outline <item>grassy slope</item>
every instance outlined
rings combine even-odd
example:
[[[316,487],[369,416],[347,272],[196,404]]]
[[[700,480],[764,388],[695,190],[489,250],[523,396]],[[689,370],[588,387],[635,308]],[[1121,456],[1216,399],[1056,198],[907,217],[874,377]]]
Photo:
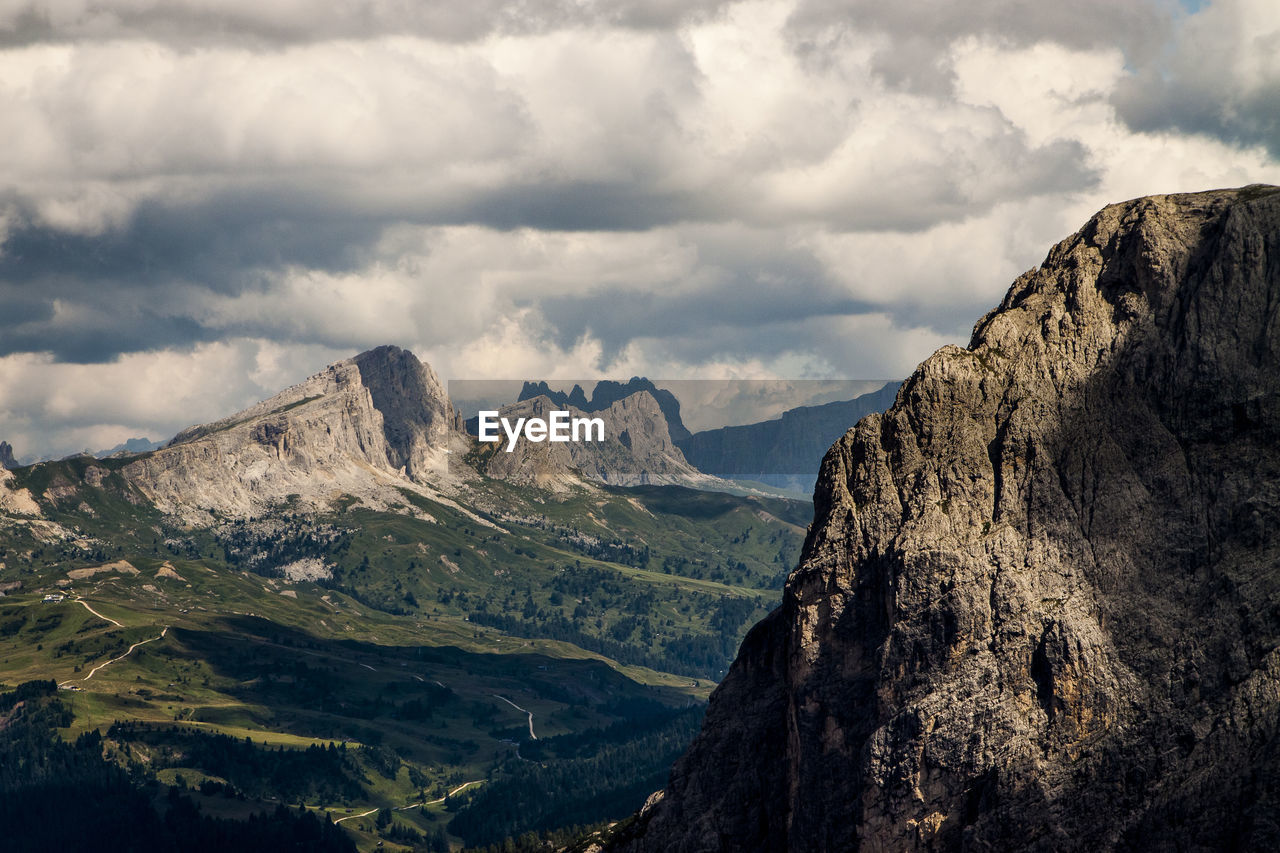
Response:
[[[566,642],[514,636],[467,621],[475,610],[528,616],[530,627],[554,616],[580,624],[583,635],[616,638],[627,625],[644,622],[618,643],[657,656],[670,636],[712,636],[708,621],[726,599],[740,600],[746,619],[730,627],[735,638],[777,601],[776,580],[795,559],[809,507],[781,500],[732,497],[672,488],[590,490],[555,501],[490,482],[472,498],[492,527],[445,505],[406,496],[426,518],[347,507],[318,522],[339,532],[321,543],[300,538],[295,549],[276,560],[316,555],[335,569],[328,586],[257,575],[240,569],[295,529],[305,532],[317,522],[282,516],[285,532],[266,535],[230,523],[208,531],[173,531],[114,471],[95,489],[83,483],[89,460],[70,460],[19,471],[19,485],[60,496],[47,513],[74,535],[61,541],[21,524],[0,524],[0,581],[21,580],[22,589],[0,600],[0,683],[50,677],[81,689],[65,692],[76,716],[67,736],[123,719],[183,725],[292,748],[336,740],[380,745],[402,762],[393,777],[369,770],[365,802],[309,803],[344,817],[377,806],[405,806],[467,781],[482,779],[497,762],[514,760],[515,744],[527,734],[527,719],[499,695],[534,713],[538,737],[586,731],[626,720],[630,710],[656,701],[674,708],[705,699],[712,681],[620,663]],[[439,803],[396,812],[396,820],[430,831],[450,818]],[[124,558],[139,572],[109,571],[68,583],[67,571]],[[343,823],[371,845],[372,816]],[[56,588],[77,599],[46,605],[40,595]],[[92,669],[144,641],[132,653],[85,678]],[[183,774],[192,785],[204,777],[192,767]],[[210,808],[245,808],[213,798]]]

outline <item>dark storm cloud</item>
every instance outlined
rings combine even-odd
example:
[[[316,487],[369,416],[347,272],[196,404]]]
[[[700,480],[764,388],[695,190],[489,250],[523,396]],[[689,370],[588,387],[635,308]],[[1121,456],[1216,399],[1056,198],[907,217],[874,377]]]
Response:
[[[477,226],[501,230],[525,228],[541,232],[638,232],[685,223],[758,218],[765,230],[788,219],[762,198],[743,199],[741,187],[699,193],[659,190],[653,181],[554,181],[543,185],[513,183],[493,190],[374,196],[335,180],[326,190],[276,181],[218,192],[209,198],[183,203],[176,199],[142,201],[122,225],[87,234],[64,231],[20,217],[9,229],[0,260],[0,287],[19,308],[0,317],[0,354],[45,350],[66,361],[105,362],[119,354],[214,340],[232,333],[341,346],[365,339],[297,327],[290,317],[248,316],[212,323],[204,314],[210,293],[232,298],[269,292],[286,269],[354,275],[381,261],[379,242],[390,227]],[[543,294],[537,286],[514,298],[514,305],[536,309],[550,325],[552,341],[565,348],[585,334],[599,339],[607,360],[638,336],[696,337],[698,327],[734,329],[739,354],[767,347],[753,327],[828,315],[841,316],[887,309],[901,321],[959,334],[953,302],[917,302],[908,291],[873,303],[846,296],[811,251],[792,248],[767,231],[728,230],[717,237],[712,229],[697,236],[698,267],[685,271],[695,282],[615,281],[599,292],[562,296]],[[1034,151],[1014,137],[987,148],[1009,171],[993,175],[976,193],[956,185],[951,176],[967,171],[951,160],[922,166],[922,174],[844,189],[849,203],[827,202],[825,209],[791,211],[793,220],[820,219],[834,209],[840,229],[913,231],[969,216],[1015,194],[1079,187],[1094,180],[1077,145],[1062,143]],[[423,281],[425,290],[447,289],[448,281]],[[545,285],[555,291],[553,271]]]
[[[651,195],[638,185],[589,183],[544,187],[511,187],[456,204],[426,198],[416,206],[395,202],[366,211],[344,197],[281,186],[222,192],[210,199],[184,205],[173,200],[142,202],[123,225],[90,234],[69,232],[21,219],[9,228],[0,256],[0,293],[8,310],[0,313],[0,354],[46,350],[67,361],[103,362],[119,354],[212,340],[229,330],[210,330],[199,316],[186,316],[194,308],[184,293],[195,292],[230,296],[267,289],[281,270],[293,267],[334,274],[353,273],[377,261],[376,243],[388,226],[477,224],[498,229],[530,227],[546,230],[643,230],[690,213],[690,200]],[[261,322],[236,324],[237,331],[269,331],[273,323],[265,318]]]
[[[68,232],[21,219],[9,228],[0,256],[0,299],[7,309],[0,313],[0,355],[32,351],[52,352],[60,360],[82,363],[109,361],[120,354],[169,347],[187,347],[225,335],[189,313],[187,294],[192,291],[234,294],[267,286],[264,276],[285,266],[300,265],[337,271],[351,270],[366,262],[368,249],[385,223],[337,211],[332,203],[316,204],[309,195],[259,191],[225,193],[209,201],[190,205],[151,201],[140,204],[124,225],[94,234]]]
[[[946,0],[917,0],[890,4],[875,0],[801,0],[788,23],[797,31],[816,31],[834,25],[884,32],[899,37],[951,41],[967,35],[993,35],[1018,47],[1046,40],[1078,49],[1115,45],[1118,40],[1149,42],[1159,38],[1177,4],[1155,0],[1132,0],[1120,3],[1109,0],[1067,0],[1048,4],[1037,0],[971,0],[962,4]]]
[[[659,336],[667,348],[680,341],[679,355],[695,363],[718,357],[771,357],[797,347],[797,337],[783,332],[800,328],[806,320],[819,317],[852,315],[874,310],[874,306],[830,292],[815,298],[804,282],[750,286],[738,281],[711,290],[690,294],[666,294],[659,292],[635,291],[543,300],[539,307],[557,333],[555,342],[565,349],[584,334],[600,341],[606,363],[617,356],[636,337]]]
[[[1021,47],[1047,41],[1077,49],[1121,48],[1130,61],[1139,62],[1154,54],[1167,36],[1177,4],[1171,0],[1065,0],[1051,3],[1040,0],[913,0],[909,2],[883,2],[879,0],[801,0],[788,23],[797,51],[819,59],[825,51],[843,48],[845,33],[881,33],[889,39],[874,55],[873,67],[889,85],[917,91],[941,93],[949,90],[953,81],[949,52],[953,43],[966,37],[989,37],[1006,46]]]
[[[331,199],[263,188],[256,191],[223,193],[211,200],[188,205],[150,200],[139,205],[124,225],[94,234],[72,233],[27,221],[10,229],[0,256],[0,281],[18,283],[45,281],[44,290],[52,295],[71,295],[78,281],[126,281],[135,286],[165,286],[178,282],[193,282],[218,290],[243,288],[247,271],[299,263],[331,270],[353,269],[363,260],[362,251],[376,237],[383,222],[340,211]]]
[[[0,355],[28,351],[52,352],[59,359],[81,363],[109,361],[119,354],[173,346],[186,347],[222,336],[188,313],[184,293],[195,290],[232,294],[263,285],[263,274],[294,263],[334,270],[355,269],[380,230],[380,223],[339,215],[331,205],[308,206],[302,196],[285,205],[280,195],[268,193],[233,193],[193,206],[154,202],[143,202],[124,225],[95,234],[72,233],[25,221],[10,227],[0,258],[0,291],[6,304],[21,308],[0,313]]]
[[[1149,132],[1171,131],[1209,136],[1233,145],[1265,147],[1273,157],[1280,156],[1280,68],[1274,60],[1280,51],[1280,10],[1273,4],[1250,4],[1233,0],[1223,0],[1187,17],[1178,29],[1171,49],[1121,82],[1112,99],[1119,115],[1133,130]]]
[[[311,0],[286,4],[225,0],[134,0],[123,2],[48,0],[10,8],[0,19],[0,45],[20,45],[46,42],[138,37],[177,44],[196,44],[238,42],[263,45],[404,35],[454,42],[472,41],[491,35],[525,35],[586,26],[615,26],[646,30],[671,28],[687,20],[711,15],[734,0],[601,0],[594,2],[547,0],[531,3],[520,0],[469,0],[463,3],[446,0],[372,0],[357,4]]]
[[[686,191],[660,191],[644,180],[622,181],[576,181],[538,185],[515,185],[476,193],[475,197],[463,200],[454,209],[425,212],[418,221],[433,224],[481,224],[500,229],[527,227],[555,231],[592,231],[643,230],[684,220],[718,220],[729,214],[723,198]]]
[[[584,335],[601,342],[606,363],[638,337],[657,336],[670,354],[694,364],[724,358],[775,358],[813,340],[814,327],[837,319],[886,314],[900,328],[927,329],[945,338],[964,339],[976,319],[992,307],[993,296],[1006,282],[992,279],[992,293],[960,294],[922,299],[906,287],[895,291],[889,270],[866,268],[867,277],[884,276],[881,297],[875,301],[851,295],[813,255],[762,240],[755,252],[740,235],[739,250],[719,255],[715,241],[700,242],[702,268],[716,270],[714,281],[694,284],[675,282],[658,286],[638,281],[632,287],[616,284],[598,292],[527,300],[550,324],[556,346],[567,349]],[[834,341],[824,337],[824,349]]]
[[[25,352],[47,352],[64,361],[83,364],[109,362],[121,354],[169,347],[188,348],[197,343],[219,337],[190,317],[179,316],[151,307],[156,295],[150,289],[136,288],[124,282],[56,276],[45,276],[18,284],[0,283],[0,303],[21,305],[25,310],[4,312],[0,317],[0,356]]]
[[[870,303],[852,298],[834,282],[812,253],[788,248],[772,235],[713,230],[698,237],[698,265],[703,281],[613,282],[607,290],[536,299],[536,306],[555,331],[555,344],[566,349],[585,334],[601,342],[607,362],[636,337],[658,336],[667,341],[683,340],[697,349],[702,359],[712,355],[773,355],[795,345],[795,338],[786,343],[761,332],[765,328],[790,327],[817,316],[841,316],[876,310]]]

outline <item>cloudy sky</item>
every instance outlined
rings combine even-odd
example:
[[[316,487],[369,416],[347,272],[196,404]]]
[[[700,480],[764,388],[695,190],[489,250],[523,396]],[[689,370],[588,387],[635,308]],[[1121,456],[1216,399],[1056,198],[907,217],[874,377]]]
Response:
[[[0,0],[0,432],[24,458],[108,447],[134,435],[159,438],[250,404],[338,359],[385,342],[412,348],[446,378],[567,377],[899,378],[940,344],[962,341],[1013,280],[1103,204],[1145,194],[1280,181],[1280,5],[1271,0],[965,0],[475,0],[465,3],[430,0]]]

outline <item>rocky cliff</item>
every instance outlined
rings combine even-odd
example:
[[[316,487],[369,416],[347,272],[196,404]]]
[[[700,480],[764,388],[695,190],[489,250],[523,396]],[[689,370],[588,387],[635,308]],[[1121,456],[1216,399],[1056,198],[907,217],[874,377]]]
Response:
[[[779,607],[748,635],[730,672],[713,696],[702,733],[616,847],[625,850],[1169,850],[1280,849],[1280,305],[1280,189],[1254,186],[1240,190],[1147,198],[1107,207],[1015,283],[1000,306],[977,324],[969,348],[945,347],[919,366],[887,413],[864,418],[830,449],[820,469],[811,533]]]
[[[20,466],[14,456],[12,447],[7,441],[0,441],[0,469],[11,470]]]
[[[167,447],[137,459],[124,469],[124,474],[164,511],[199,521],[208,512],[235,517],[255,516],[287,499],[317,507],[345,494],[376,504],[396,500],[397,488],[448,482],[447,459],[453,412],[436,374],[411,353],[395,347],[382,347],[340,362],[265,401],[223,420],[183,430]]]

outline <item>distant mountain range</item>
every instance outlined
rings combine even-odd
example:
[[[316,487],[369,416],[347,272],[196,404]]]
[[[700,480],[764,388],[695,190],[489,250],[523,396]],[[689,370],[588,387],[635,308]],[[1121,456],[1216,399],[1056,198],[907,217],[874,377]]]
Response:
[[[581,401],[581,387],[575,386],[576,395],[558,395],[554,400],[543,393],[522,397],[517,403],[499,409],[499,416],[514,421],[523,417],[546,418],[552,410],[570,411],[572,417],[596,417],[607,424],[603,441],[539,443],[520,442],[511,454],[491,445],[485,451],[484,472],[499,479],[554,488],[565,488],[581,477],[615,485],[679,484],[713,489],[727,485],[725,481],[707,475],[689,464],[671,438],[669,417],[645,380],[632,380],[639,389],[618,397],[614,394],[596,395],[583,411],[569,400]],[[678,402],[667,392],[659,392],[665,396],[678,424]],[[526,382],[525,391],[537,391],[539,387]]]
[[[773,419],[751,424],[723,427],[691,433],[681,419],[681,403],[669,390],[658,388],[650,379],[635,377],[625,383],[608,380],[597,382],[589,399],[579,383],[568,392],[552,389],[546,381],[525,381],[517,399],[521,403],[543,397],[554,407],[587,413],[607,412],[618,403],[642,394],[654,399],[674,448],[662,449],[673,470],[685,471],[684,463],[702,473],[717,478],[758,483],[805,495],[811,492],[821,459],[831,444],[866,415],[885,411],[893,402],[901,383],[893,382],[855,399],[790,409]],[[597,467],[591,478],[609,481],[607,469]],[[467,431],[475,435],[477,418],[467,420]],[[506,471],[515,471],[518,466],[504,465]]]
[[[323,503],[336,487],[370,498],[404,479],[416,487],[452,493],[456,480],[481,473],[518,484],[561,490],[585,480],[623,486],[673,484],[738,492],[762,491],[752,482],[806,497],[811,492],[816,471],[827,448],[864,415],[885,410],[892,403],[900,382],[850,400],[795,408],[772,420],[691,433],[682,422],[680,401],[647,378],[596,382],[590,397],[576,383],[568,393],[551,388],[546,381],[524,383],[516,401],[502,408],[501,415],[512,419],[557,409],[601,417],[610,425],[602,443],[537,444],[521,441],[511,454],[473,443],[478,420],[461,423],[439,378],[410,352],[386,345],[343,361],[255,406],[212,423],[188,427],[166,443],[139,437],[87,456],[130,460],[125,474],[169,512],[252,515],[292,494],[310,504]],[[20,467],[8,442],[0,442],[0,468]]]
[[[851,427],[867,415],[884,411],[893,403],[901,382],[892,382],[875,391],[850,400],[790,409],[775,419],[747,425],[731,426],[698,432],[676,442],[687,460],[704,473],[724,478],[750,480],[805,493],[811,492],[821,460],[830,446]]]
[[[653,397],[666,420],[669,435],[677,444],[690,437],[690,433],[683,423],[680,414],[680,403],[670,391],[657,388],[649,379],[634,377],[626,383],[604,380],[597,382],[589,400],[580,385],[575,384],[569,393],[552,390],[546,382],[525,382],[517,401],[522,401],[545,395],[556,406],[570,406],[584,412],[594,412],[606,410],[615,403],[640,392],[647,392]]]
[[[109,449],[97,451],[93,455],[100,458],[107,457],[117,454],[137,454],[159,449],[168,442],[162,441],[156,441],[143,437],[133,437]]]

